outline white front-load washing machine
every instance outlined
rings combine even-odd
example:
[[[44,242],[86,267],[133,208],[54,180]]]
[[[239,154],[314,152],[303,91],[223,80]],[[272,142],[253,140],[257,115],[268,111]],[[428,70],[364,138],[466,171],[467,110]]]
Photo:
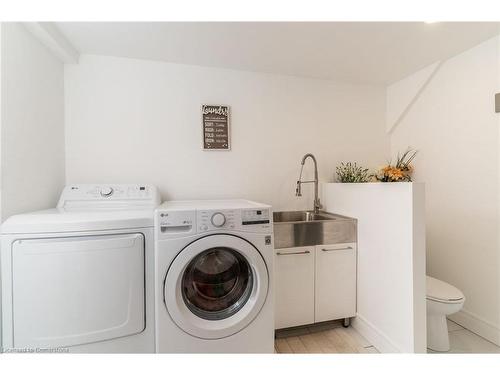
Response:
[[[272,214],[270,206],[245,200],[215,200],[211,201],[172,201],[164,203],[155,211],[156,313],[156,348],[159,353],[272,353],[274,349],[273,253],[273,233]]]
[[[161,203],[156,187],[144,185],[70,185],[63,190],[57,208],[13,216],[5,221],[1,228],[2,312],[3,350],[8,351],[37,352],[154,352],[154,209]]]

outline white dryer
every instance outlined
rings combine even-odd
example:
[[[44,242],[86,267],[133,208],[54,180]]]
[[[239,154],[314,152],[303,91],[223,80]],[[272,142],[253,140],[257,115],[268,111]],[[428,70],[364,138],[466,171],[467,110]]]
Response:
[[[213,352],[224,353],[236,352],[241,353],[272,353],[274,348],[273,253],[273,230],[271,206],[244,200],[218,200],[212,201],[173,201],[164,203],[155,212],[156,308],[156,348],[158,352],[175,353]]]
[[[1,228],[2,314],[3,349],[9,351],[132,352],[154,352],[154,243],[153,212],[160,202],[156,187],[144,185],[72,185],[65,188],[60,198],[57,208],[13,216],[5,221]]]

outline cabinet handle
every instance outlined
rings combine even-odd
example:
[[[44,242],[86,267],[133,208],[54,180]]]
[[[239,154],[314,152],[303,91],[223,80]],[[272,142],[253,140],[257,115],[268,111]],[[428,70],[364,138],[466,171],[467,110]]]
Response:
[[[282,255],[295,255],[304,254],[308,254],[311,252],[308,250],[305,251],[295,252],[284,253],[278,252],[276,254],[281,256]]]
[[[336,251],[341,250],[349,250],[354,249],[350,246],[347,247],[341,248],[326,249],[324,248],[321,250],[324,252]]]

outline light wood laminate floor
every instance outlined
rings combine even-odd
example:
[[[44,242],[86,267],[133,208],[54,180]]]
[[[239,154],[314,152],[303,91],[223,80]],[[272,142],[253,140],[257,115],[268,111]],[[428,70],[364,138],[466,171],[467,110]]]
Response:
[[[276,353],[378,353],[378,351],[362,336],[352,327],[343,328],[340,322],[328,322],[326,323],[276,331],[275,348]],[[451,350],[447,353],[500,353],[500,347],[492,343],[451,321],[448,321],[448,325]],[[428,353],[434,353],[430,348]]]
[[[448,326],[450,345],[450,351],[447,353],[500,353],[500,347],[492,343],[472,332],[452,321],[448,320]],[[438,353],[429,349],[428,348],[428,353]]]
[[[363,336],[361,336],[353,327],[343,328],[340,322],[329,322],[314,325],[276,331],[275,340],[275,349],[277,353],[379,353]]]

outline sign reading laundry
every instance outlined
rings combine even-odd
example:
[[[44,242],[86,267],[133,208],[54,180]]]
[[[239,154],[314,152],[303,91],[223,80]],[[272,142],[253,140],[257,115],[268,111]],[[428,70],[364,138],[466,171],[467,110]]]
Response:
[[[206,150],[229,150],[230,148],[229,113],[229,107],[221,105],[203,105],[202,108],[203,134],[203,148]]]

